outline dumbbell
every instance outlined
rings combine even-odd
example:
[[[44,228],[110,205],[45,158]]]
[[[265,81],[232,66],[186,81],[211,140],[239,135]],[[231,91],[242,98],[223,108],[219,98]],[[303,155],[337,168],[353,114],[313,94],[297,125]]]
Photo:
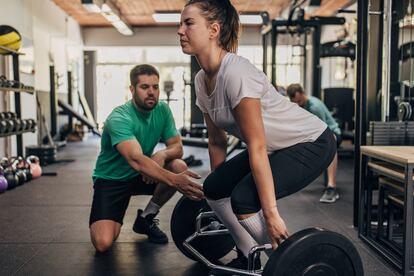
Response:
[[[31,121],[31,130],[34,132],[36,129],[37,124],[36,120],[32,119],[28,119]]]
[[[0,134],[4,134],[7,133],[7,129],[8,130],[6,121],[2,120],[0,120]]]
[[[29,129],[29,125],[27,119],[21,119],[22,125],[22,131],[27,131]]]
[[[5,119],[4,121],[6,122],[6,132],[4,132],[8,134],[13,132],[14,130],[15,124],[13,120],[9,119]]]
[[[36,126],[36,121],[33,119],[26,119],[27,126],[27,130],[34,131]]]
[[[15,123],[14,130],[15,132],[19,132],[23,130],[23,127],[22,120],[18,118],[13,118],[13,119]]]
[[[17,114],[13,112],[9,111],[7,112],[6,113],[9,119],[12,119],[17,118]]]

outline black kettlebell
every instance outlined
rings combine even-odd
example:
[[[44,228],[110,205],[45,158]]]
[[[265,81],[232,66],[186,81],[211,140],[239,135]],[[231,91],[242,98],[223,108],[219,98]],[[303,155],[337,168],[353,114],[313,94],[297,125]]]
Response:
[[[20,166],[20,164],[23,159],[22,157],[16,157],[12,159],[12,163],[11,167],[18,179],[18,185],[23,185],[26,181],[27,178],[26,175]]]
[[[9,190],[13,189],[18,186],[19,181],[18,177],[14,174],[13,170],[9,167],[4,170],[4,175],[8,183],[8,190]]]
[[[19,186],[24,184],[26,182],[27,178],[27,177],[24,171],[22,170],[17,170],[16,173],[17,174],[15,174],[18,179],[18,184]]]
[[[25,175],[25,180],[26,182],[31,180],[32,179],[32,175],[30,169],[30,165],[24,158],[19,156],[18,159],[17,169],[22,171]]]
[[[7,157],[3,157],[0,161],[0,166],[1,166],[5,169],[10,166],[9,159]]]
[[[28,181],[32,180],[32,176],[31,172],[29,168],[24,168],[23,171],[25,173],[26,177],[26,181]]]

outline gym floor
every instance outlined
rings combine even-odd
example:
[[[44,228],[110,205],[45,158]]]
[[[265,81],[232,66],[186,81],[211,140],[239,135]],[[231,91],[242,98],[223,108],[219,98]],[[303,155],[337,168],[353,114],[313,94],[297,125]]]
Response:
[[[169,221],[175,202],[180,198],[178,194],[162,209],[159,216],[161,228],[167,231],[171,241],[166,245],[155,245],[147,242],[145,236],[135,234],[131,229],[138,208],[143,208],[149,200],[149,196],[140,196],[132,198],[124,222],[121,234],[111,250],[106,254],[97,256],[89,238],[88,220],[92,196],[92,185],[91,174],[99,148],[99,139],[91,138],[87,141],[69,144],[57,154],[60,159],[76,159],[75,162],[54,164],[43,168],[49,172],[57,172],[58,176],[45,176],[0,195],[0,275],[177,275],[208,275],[208,270],[202,265],[186,258],[176,248],[170,237]],[[363,260],[365,275],[399,275],[357,238],[357,230],[352,227],[353,160],[349,159],[341,159],[339,163],[338,184],[341,199],[332,205],[322,204],[318,201],[323,189],[321,177],[301,192],[279,201],[279,207],[291,233],[310,226],[321,226],[342,233],[354,242]],[[205,149],[185,147],[185,156],[192,154],[203,161],[203,166],[192,168],[205,177],[208,172],[208,155]],[[236,253],[232,252],[222,260],[226,262],[234,257]]]

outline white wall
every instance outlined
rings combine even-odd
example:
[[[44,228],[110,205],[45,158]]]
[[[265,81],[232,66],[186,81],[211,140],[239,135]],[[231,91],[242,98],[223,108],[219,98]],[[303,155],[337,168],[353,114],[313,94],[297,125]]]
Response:
[[[66,71],[74,65],[79,67],[75,70],[80,78],[78,82],[81,93],[83,93],[83,41],[80,28],[77,22],[72,19],[50,0],[0,0],[0,6],[2,10],[2,15],[0,18],[0,24],[5,24],[10,25],[17,29],[22,35],[33,42],[34,62],[34,73],[30,76],[24,75],[22,78],[26,83],[34,85],[36,89],[44,91],[50,91],[49,68],[50,63],[53,62],[55,66],[55,71],[63,76],[62,84],[59,88],[59,93],[66,93],[68,83]],[[22,94],[22,118],[36,118],[36,110],[35,97],[30,95]],[[49,96],[48,92],[39,92],[39,97],[42,103],[43,112],[48,115],[49,111]],[[37,144],[37,134],[23,134],[24,145]],[[0,156],[7,154],[3,142],[6,138],[0,138]],[[11,139],[13,147],[9,154],[13,155],[16,154],[15,147],[15,139]],[[13,101],[12,92],[9,98]],[[50,122],[50,117],[47,116],[47,121]],[[65,118],[59,118],[61,122]]]
[[[106,28],[83,28],[83,35],[85,46],[95,47],[98,46],[179,46],[179,38],[177,34],[178,26],[171,27],[146,27],[134,28],[134,36],[126,36],[122,35],[113,28],[112,27]],[[242,30],[239,45],[261,45],[262,43],[259,27],[243,27]]]

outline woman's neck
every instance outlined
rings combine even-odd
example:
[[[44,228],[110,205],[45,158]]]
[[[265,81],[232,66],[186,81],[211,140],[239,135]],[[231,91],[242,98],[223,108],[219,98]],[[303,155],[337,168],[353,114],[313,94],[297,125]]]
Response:
[[[228,52],[221,48],[213,48],[207,53],[196,55],[196,57],[200,66],[204,71],[208,77],[214,77],[218,72],[220,68],[221,63],[224,57],[227,53]]]

